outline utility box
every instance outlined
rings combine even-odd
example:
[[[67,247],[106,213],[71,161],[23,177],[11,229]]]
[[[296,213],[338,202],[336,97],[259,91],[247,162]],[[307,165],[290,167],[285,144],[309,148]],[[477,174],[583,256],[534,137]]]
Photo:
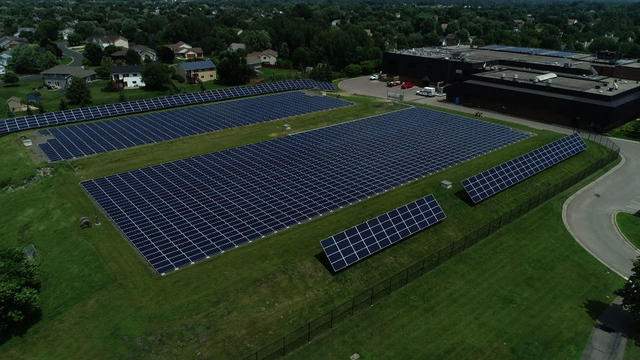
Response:
[[[447,180],[443,180],[442,182],[441,180],[441,187],[446,189],[450,189],[452,186],[452,182]]]

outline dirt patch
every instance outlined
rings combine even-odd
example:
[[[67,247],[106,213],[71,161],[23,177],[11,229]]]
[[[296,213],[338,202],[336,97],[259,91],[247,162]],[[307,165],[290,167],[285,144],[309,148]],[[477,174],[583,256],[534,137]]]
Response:
[[[4,192],[11,193],[16,191],[23,190],[29,186],[39,181],[43,178],[52,176],[54,168],[49,167],[45,167],[36,169],[36,174],[29,179],[25,179],[21,185],[11,185],[6,187],[1,190]]]

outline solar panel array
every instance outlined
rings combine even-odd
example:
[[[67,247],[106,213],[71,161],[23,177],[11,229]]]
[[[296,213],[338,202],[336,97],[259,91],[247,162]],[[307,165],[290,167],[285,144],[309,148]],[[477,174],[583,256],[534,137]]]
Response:
[[[163,274],[334,210],[526,138],[527,134],[496,124],[421,108],[410,108],[402,110],[254,144],[83,182],[82,186],[124,233],[132,244],[157,272]]]
[[[322,82],[306,79],[303,80],[291,80],[269,83],[190,93],[104,105],[33,115],[24,116],[0,120],[0,135],[17,131],[104,118],[113,117],[168,108],[243,97],[287,91],[309,89],[336,90],[331,83]]]
[[[350,103],[333,97],[308,95],[301,92],[291,92],[199,106],[168,111],[73,125],[63,127],[41,130],[40,134],[55,136],[39,146],[51,161],[73,158],[146,144],[152,143],[234,127],[241,126],[350,105]]]
[[[339,271],[400,241],[445,219],[445,214],[432,194],[374,218],[321,241],[321,245],[334,271]]]
[[[533,151],[466,179],[462,181],[463,187],[474,203],[478,203],[491,196],[532,176],[586,149],[587,146],[578,134],[573,134],[539,148]]]
[[[540,55],[554,57],[568,58],[574,56],[581,55],[583,54],[573,52],[561,51],[545,49],[525,47],[508,46],[500,45],[489,45],[481,47],[481,49],[488,50],[501,51],[517,53],[525,54]]]

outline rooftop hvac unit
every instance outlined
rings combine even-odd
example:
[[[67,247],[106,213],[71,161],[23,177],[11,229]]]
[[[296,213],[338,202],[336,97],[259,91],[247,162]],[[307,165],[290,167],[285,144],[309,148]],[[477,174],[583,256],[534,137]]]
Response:
[[[532,80],[535,82],[540,82],[556,78],[558,76],[554,73],[548,73],[544,74],[535,76]]]
[[[506,74],[504,73],[501,74],[501,79],[505,80],[506,78]]]
[[[519,78],[518,74],[513,74],[513,81],[518,81],[518,76]]]

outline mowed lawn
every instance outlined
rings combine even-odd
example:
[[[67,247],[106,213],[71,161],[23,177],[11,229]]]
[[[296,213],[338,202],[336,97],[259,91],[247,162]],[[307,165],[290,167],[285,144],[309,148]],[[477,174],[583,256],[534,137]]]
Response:
[[[540,131],[534,137],[398,188],[315,220],[292,228],[163,277],[156,275],[81,189],[78,183],[82,180],[286,135],[280,120],[104,154],[66,163],[33,165],[28,152],[20,143],[18,133],[0,137],[0,163],[15,173],[2,175],[6,184],[20,184],[35,173],[35,167],[52,166],[52,177],[34,178],[24,189],[0,193],[0,245],[5,246],[25,246],[33,242],[39,250],[43,279],[42,297],[43,319],[23,336],[11,339],[0,346],[0,357],[13,358],[198,358],[232,359],[250,353],[412,263],[517,206],[547,187],[583,169],[606,154],[606,149],[591,143],[588,150],[476,206],[471,206],[461,198],[461,179],[559,138],[559,134]],[[319,260],[321,239],[430,193],[435,194],[448,216],[446,221],[368,259],[337,275],[332,275]],[[308,129],[394,110],[399,107],[362,97],[349,97],[355,106],[287,119],[295,131]],[[603,283],[600,294],[605,297],[619,282],[604,272],[598,276],[583,276],[575,278],[575,287],[589,288],[594,283]],[[452,287],[460,273],[454,271],[431,290],[435,291]],[[578,247],[575,255],[556,257],[557,266],[570,268],[572,257],[586,257]],[[84,215],[98,220],[101,224],[81,231],[78,221]],[[514,229],[509,236],[536,241],[535,232]],[[560,325],[562,331],[574,331],[579,317]],[[439,184],[445,178],[455,183],[452,190],[442,189]],[[472,295],[481,284],[468,282],[465,290]],[[551,318],[561,316],[558,309],[546,308],[546,312]],[[498,273],[502,270],[489,258],[486,266]],[[545,292],[552,294],[556,291],[551,283]],[[497,312],[498,307],[489,307],[484,311]],[[532,282],[534,278],[524,277],[523,283]],[[452,319],[456,309],[449,308]]]
[[[359,353],[364,359],[579,359],[589,336],[598,309],[614,299],[613,291],[622,286],[623,280],[594,259],[575,242],[563,225],[561,211],[564,200],[581,186],[574,186],[571,190],[564,192],[451,260],[339,325],[288,356],[291,359],[346,359],[354,353]]]
[[[616,221],[619,228],[626,238],[628,240],[637,248],[640,248],[640,217],[633,214],[623,212],[619,212],[616,216]]]

